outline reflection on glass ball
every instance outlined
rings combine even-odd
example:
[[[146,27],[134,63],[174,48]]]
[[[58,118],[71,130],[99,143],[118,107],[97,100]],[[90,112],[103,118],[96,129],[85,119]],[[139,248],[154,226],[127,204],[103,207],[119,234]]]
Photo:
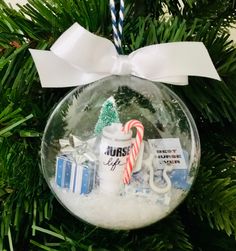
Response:
[[[51,115],[47,123],[42,141],[41,156],[43,173],[52,191],[61,204],[75,216],[87,222],[100,227],[111,229],[133,229],[149,225],[165,217],[177,207],[188,193],[196,175],[200,157],[200,146],[198,134],[193,118],[184,104],[173,92],[164,85],[129,76],[112,76],[71,91],[57,106]],[[132,127],[125,131],[127,125]],[[128,181],[124,179],[125,174]]]

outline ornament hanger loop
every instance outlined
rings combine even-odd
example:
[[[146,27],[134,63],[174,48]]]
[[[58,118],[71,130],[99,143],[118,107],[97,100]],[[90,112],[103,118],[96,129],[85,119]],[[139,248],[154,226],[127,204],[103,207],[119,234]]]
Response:
[[[114,0],[110,0],[110,10],[111,14],[112,22],[113,35],[114,43],[118,52],[121,53],[121,42],[123,29],[124,13],[124,0],[120,0],[120,6],[119,15],[119,19],[117,18],[116,13],[115,1]]]

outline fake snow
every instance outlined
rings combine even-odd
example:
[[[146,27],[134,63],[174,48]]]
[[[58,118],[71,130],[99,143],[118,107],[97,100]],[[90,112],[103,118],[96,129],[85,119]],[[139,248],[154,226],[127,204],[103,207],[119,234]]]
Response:
[[[95,189],[90,193],[86,195],[82,195],[70,192],[57,186],[54,181],[54,179],[51,179],[50,184],[56,196],[64,207],[66,207],[72,214],[89,223],[100,227],[110,229],[125,230],[139,228],[152,224],[168,215],[182,200],[186,194],[183,190],[172,188],[168,194],[160,195],[154,192],[146,196],[137,196],[137,194],[129,194],[121,196],[113,195],[105,195],[100,193]]]

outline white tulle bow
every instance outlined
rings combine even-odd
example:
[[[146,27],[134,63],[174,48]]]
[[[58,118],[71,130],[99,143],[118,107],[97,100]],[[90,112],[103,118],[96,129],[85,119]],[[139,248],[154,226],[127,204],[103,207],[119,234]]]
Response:
[[[30,49],[40,77],[41,83],[43,87],[64,87],[84,85],[111,75],[131,75],[150,80],[178,85],[184,85],[188,84],[188,76],[198,76],[211,78],[221,80],[212,62],[207,50],[202,42],[177,42],[152,45],[141,48],[128,55],[119,55],[111,41],[102,37],[92,34],[77,23],[75,23],[59,37],[50,49],[50,51]]]

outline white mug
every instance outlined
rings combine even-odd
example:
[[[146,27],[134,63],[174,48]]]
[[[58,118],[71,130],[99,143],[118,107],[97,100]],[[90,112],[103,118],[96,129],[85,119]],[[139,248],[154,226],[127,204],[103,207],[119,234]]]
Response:
[[[123,127],[121,123],[113,123],[112,125],[104,127],[103,129],[100,147],[99,166],[98,172],[99,178],[99,184],[100,192],[108,194],[119,195],[124,187],[123,183],[123,179],[124,171],[131,148],[132,140],[132,132],[126,133],[123,132]]]

